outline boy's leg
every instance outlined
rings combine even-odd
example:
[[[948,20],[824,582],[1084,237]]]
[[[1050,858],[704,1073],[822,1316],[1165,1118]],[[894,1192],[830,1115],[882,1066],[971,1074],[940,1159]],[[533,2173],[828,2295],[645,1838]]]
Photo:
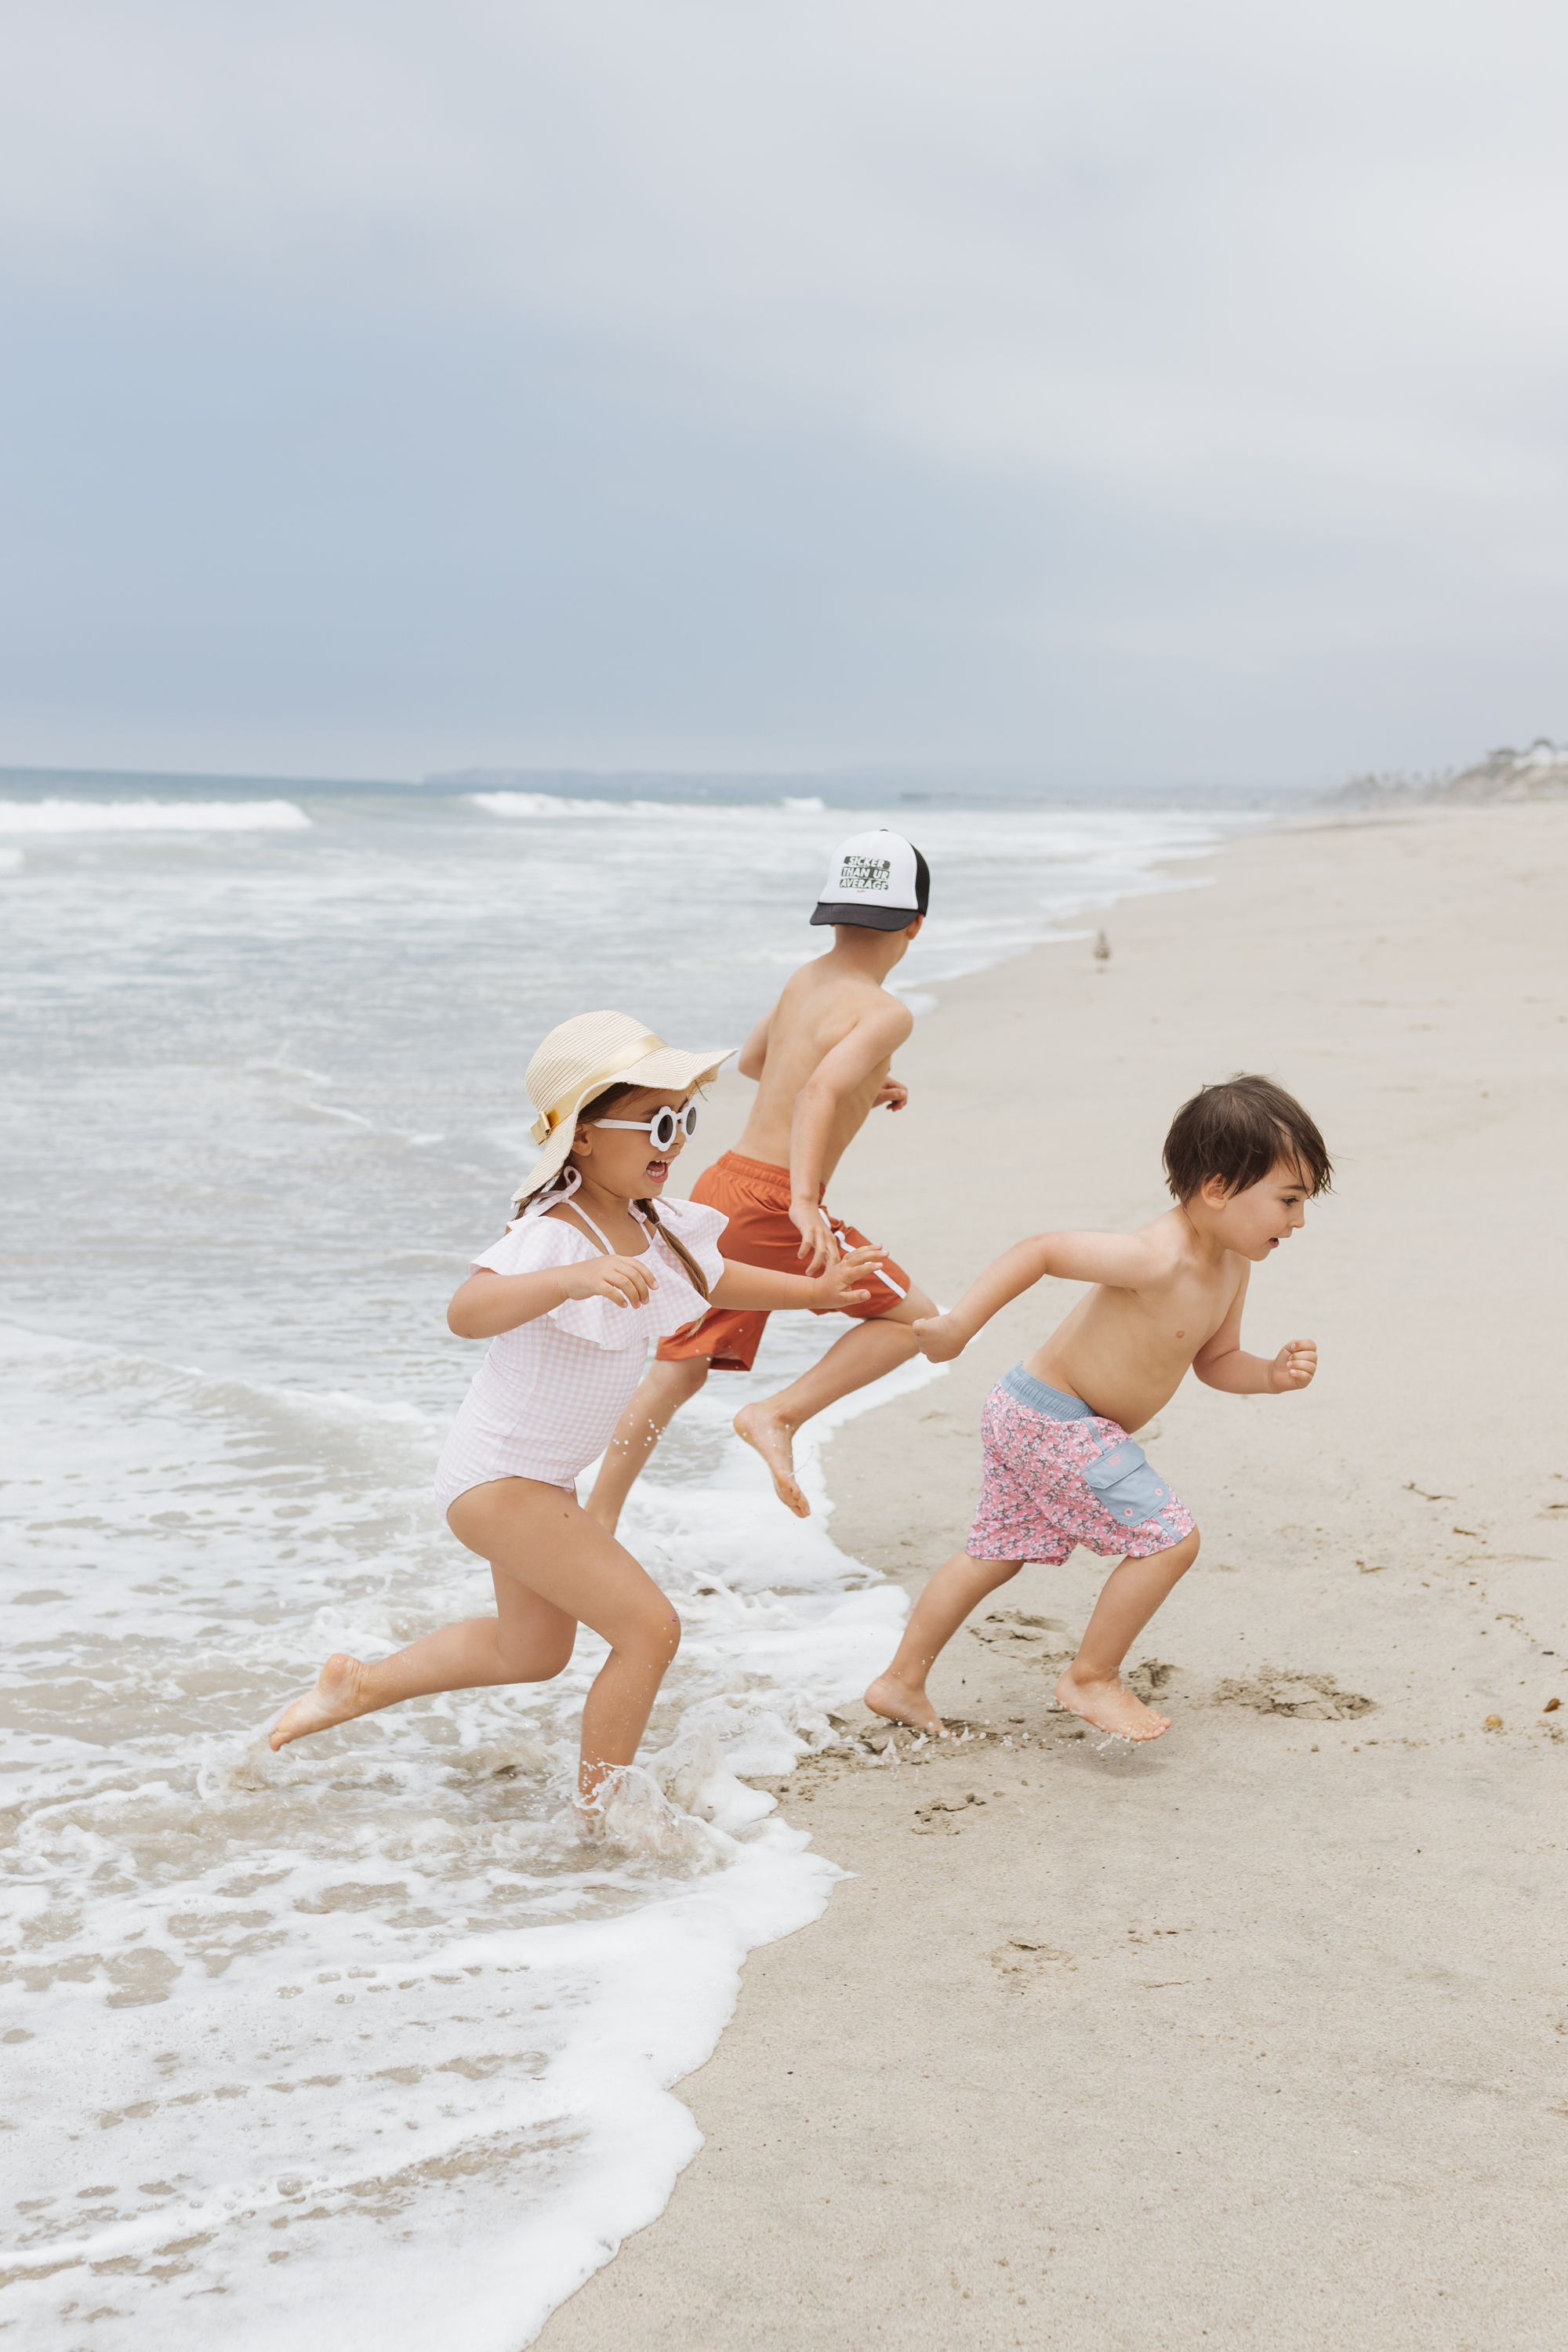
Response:
[[[736,1430],[763,1457],[772,1473],[778,1498],[798,1517],[808,1517],[810,1507],[793,1473],[793,1436],[805,1423],[827,1406],[909,1360],[917,1351],[912,1322],[936,1314],[935,1305],[913,1286],[897,1307],[873,1319],[865,1319],[834,1343],[818,1363],[778,1394],[742,1408],[733,1420]]]
[[[676,1412],[700,1390],[710,1370],[710,1360],[704,1355],[675,1360],[655,1360],[628,1404],[610,1441],[591,1494],[584,1508],[613,1537],[629,1491]]]
[[[916,1603],[892,1663],[868,1688],[863,1703],[874,1712],[940,1737],[945,1735],[945,1726],[926,1695],[925,1681],[935,1658],[981,1601],[1018,1573],[1022,1559],[978,1559],[963,1553],[952,1557],[930,1580]]]
[[[1137,1740],[1155,1738],[1169,1727],[1170,1719],[1149,1708],[1121,1684],[1119,1671],[1129,1648],[1198,1554],[1200,1537],[1195,1528],[1175,1546],[1147,1557],[1124,1559],[1106,1580],[1075,1659],[1058,1682],[1055,1695],[1059,1703],[1102,1730]]]

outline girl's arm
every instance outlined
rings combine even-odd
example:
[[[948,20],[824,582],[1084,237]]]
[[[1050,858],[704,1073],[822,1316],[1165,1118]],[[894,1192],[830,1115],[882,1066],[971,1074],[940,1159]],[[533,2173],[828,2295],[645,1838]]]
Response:
[[[974,1282],[955,1307],[938,1317],[917,1321],[913,1327],[923,1353],[933,1362],[954,1358],[1000,1309],[1047,1275],[1062,1279],[1136,1290],[1157,1274],[1160,1261],[1155,1248],[1142,1236],[1089,1233],[1051,1233],[1019,1243],[992,1264]]]
[[[1222,1391],[1241,1394],[1287,1393],[1308,1385],[1316,1372],[1317,1343],[1304,1339],[1288,1342],[1274,1360],[1267,1360],[1240,1349],[1240,1328],[1250,1268],[1244,1268],[1236,1296],[1220,1327],[1194,1357],[1193,1370],[1203,1382]]]
[[[856,1281],[887,1255],[884,1250],[868,1245],[846,1253],[820,1276],[814,1278],[780,1273],[726,1260],[722,1277],[711,1287],[711,1304],[724,1308],[763,1312],[791,1307],[832,1311],[866,1301],[870,1292]]]
[[[458,1336],[473,1339],[492,1338],[536,1320],[568,1300],[604,1296],[621,1307],[636,1308],[644,1304],[658,1283],[637,1258],[602,1255],[579,1264],[507,1276],[488,1268],[479,1268],[456,1291],[447,1311],[448,1328]]]

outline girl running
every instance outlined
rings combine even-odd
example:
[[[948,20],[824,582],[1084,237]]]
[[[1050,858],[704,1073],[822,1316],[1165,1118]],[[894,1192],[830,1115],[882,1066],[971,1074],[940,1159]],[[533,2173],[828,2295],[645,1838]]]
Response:
[[[289,1741],[418,1695],[552,1679],[568,1665],[581,1622],[611,1644],[584,1706],[579,1801],[592,1801],[605,1778],[632,1762],[681,1630],[675,1610],[636,1559],[577,1504],[574,1479],[603,1451],[642,1375],[648,1343],[689,1324],[708,1308],[851,1310],[869,1294],[855,1285],[881,1254],[868,1246],[851,1250],[815,1280],[729,1262],[718,1253],[724,1215],[695,1202],[658,1201],[697,1116],[690,1096],[735,1049],[678,1052],[628,1016],[610,1012],[580,1015],[552,1031],[531,1061],[526,1080],[542,1153],[513,1202],[516,1217],[504,1237],[477,1259],[447,1310],[457,1335],[492,1339],[440,1457],[435,1486],[454,1534],[491,1568],[499,1613],[450,1625],[371,1665],[340,1654],[328,1660],[313,1690],[287,1708],[268,1737],[275,1751]]]

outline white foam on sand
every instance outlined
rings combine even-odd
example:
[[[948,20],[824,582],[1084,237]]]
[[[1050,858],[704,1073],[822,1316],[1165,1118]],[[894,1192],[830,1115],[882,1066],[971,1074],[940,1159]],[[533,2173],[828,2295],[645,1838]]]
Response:
[[[34,802],[0,801],[0,832],[14,835],[50,835],[129,831],[148,833],[274,831],[310,829],[311,821],[303,810],[289,801],[176,802],[49,799]]]
[[[686,1634],[640,1759],[584,1834],[569,1804],[580,1699],[605,1651],[591,1636],[556,1684],[421,1701],[273,1755],[260,1732],[334,1646],[377,1654],[439,1623],[489,1608],[488,1577],[441,1527],[427,1488],[443,1428],[413,1406],[226,1379],[127,1353],[0,1330],[0,1384],[21,1470],[0,1491],[10,1559],[0,1717],[16,1832],[10,1855],[6,2072],[27,2132],[8,2135],[11,2309],[37,2332],[85,2325],[107,2352],[210,2345],[218,2310],[225,2347],[269,2352],[330,2311],[336,2343],[395,2352],[459,2339],[466,2352],[515,2352],[630,2231],[655,2218],[700,2137],[670,2086],[706,2059],[732,2009],[745,1952],[817,1916],[838,1873],[753,1785],[832,1737],[825,1710],[858,1694],[896,1639],[903,1597],[832,1546],[818,1444],[800,1449],[813,1519],[794,1521],[727,1419],[822,1348],[820,1325],[778,1318],[763,1371],[715,1379],[682,1417],[629,1507],[623,1532],[679,1607]],[[938,1374],[920,1362],[836,1410],[833,1422]]]

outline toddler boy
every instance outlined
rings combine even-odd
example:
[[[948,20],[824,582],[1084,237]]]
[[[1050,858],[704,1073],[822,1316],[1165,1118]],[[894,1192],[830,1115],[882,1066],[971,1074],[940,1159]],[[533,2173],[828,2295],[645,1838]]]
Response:
[[[1174,1208],[1134,1234],[1052,1233],[1019,1243],[989,1266],[951,1312],[915,1322],[916,1340],[931,1361],[951,1360],[1002,1307],[1046,1276],[1093,1285],[1043,1345],[992,1390],[982,1418],[984,1487],[965,1549],[937,1570],[921,1596],[891,1665],[865,1694],[870,1710],[941,1736],[946,1729],[926,1694],[925,1679],[938,1654],[976,1605],[1032,1559],[1058,1566],[1076,1546],[1121,1559],[1103,1586],[1077,1656],[1056,1685],[1058,1702],[1101,1729],[1133,1739],[1156,1738],[1170,1724],[1121,1684],[1120,1670],[1129,1647],[1198,1554],[1199,1537],[1191,1514],[1131,1438],[1170,1399],[1189,1366],[1206,1385],[1238,1394],[1289,1392],[1308,1386],[1316,1370],[1316,1342],[1292,1339],[1269,1360],[1242,1350],[1239,1332],[1250,1272],[1304,1223],[1304,1202],[1329,1189],[1332,1169],[1321,1132],[1300,1105],[1268,1078],[1247,1075],[1205,1088],[1177,1112],[1163,1153]]]

